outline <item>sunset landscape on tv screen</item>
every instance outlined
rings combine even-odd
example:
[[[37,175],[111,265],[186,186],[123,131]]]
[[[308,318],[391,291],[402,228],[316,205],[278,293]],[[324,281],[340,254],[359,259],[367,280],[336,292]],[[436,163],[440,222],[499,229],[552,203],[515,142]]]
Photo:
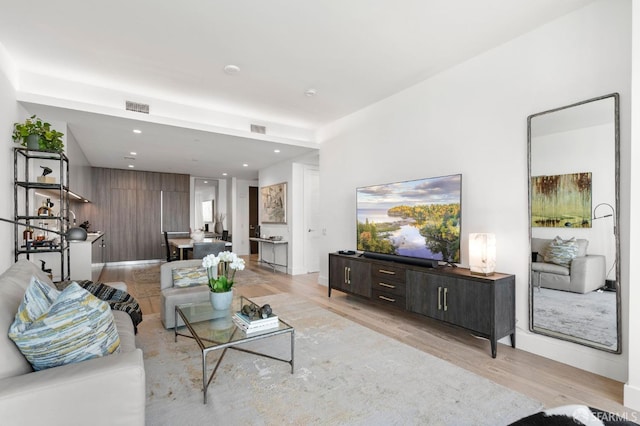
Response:
[[[357,249],[367,252],[387,254],[415,258],[429,259],[455,263],[460,262],[461,178],[461,174],[357,188]]]

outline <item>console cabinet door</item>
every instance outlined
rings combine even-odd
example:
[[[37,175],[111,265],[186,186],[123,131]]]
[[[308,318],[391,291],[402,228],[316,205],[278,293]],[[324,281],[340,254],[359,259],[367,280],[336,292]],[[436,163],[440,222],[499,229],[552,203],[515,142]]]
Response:
[[[442,298],[443,286],[442,277],[408,269],[406,273],[406,298],[407,310],[437,319],[443,319]]]
[[[451,277],[414,271],[407,271],[407,310],[486,334],[490,333],[491,329],[490,315],[491,309],[491,291],[487,284],[463,280]]]
[[[339,256],[330,255],[329,260],[329,268],[330,274],[329,279],[331,288],[362,296],[369,298],[371,297],[371,268],[369,263],[343,257]]]
[[[492,310],[491,293],[492,295],[490,284],[488,284],[451,278],[450,283],[446,286],[446,290],[444,303],[446,308],[444,315],[444,320],[450,323],[487,335],[491,333],[491,314]]]
[[[339,290],[344,291],[348,291],[347,283],[348,259],[336,256],[330,255],[329,258],[329,282],[330,288]]]

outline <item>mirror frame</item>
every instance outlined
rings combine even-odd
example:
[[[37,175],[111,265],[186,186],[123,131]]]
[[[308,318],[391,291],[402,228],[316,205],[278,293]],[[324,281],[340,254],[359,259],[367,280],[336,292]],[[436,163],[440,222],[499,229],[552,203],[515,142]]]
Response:
[[[556,338],[607,352],[618,354],[622,353],[621,306],[620,281],[620,209],[620,146],[619,93],[612,93],[530,115],[527,119],[527,131],[528,201],[529,252],[531,252],[532,229],[531,222],[532,195],[531,180],[531,159],[532,119],[544,115],[593,102],[610,98],[614,99],[615,153],[615,212],[614,219],[616,256],[615,260],[616,280],[615,284],[616,294],[617,347],[612,349],[596,344],[591,344],[584,341],[562,333],[536,329],[534,327],[534,287],[531,281],[532,258],[529,254],[528,280],[529,284],[529,332]]]

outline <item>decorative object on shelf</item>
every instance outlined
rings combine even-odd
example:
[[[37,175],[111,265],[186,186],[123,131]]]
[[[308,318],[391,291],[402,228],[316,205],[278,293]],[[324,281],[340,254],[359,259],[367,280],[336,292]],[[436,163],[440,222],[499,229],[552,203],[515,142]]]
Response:
[[[33,237],[34,229],[30,227],[27,227],[23,232],[23,239],[25,244],[29,241],[33,240]]]
[[[59,232],[59,231],[37,226],[28,223],[24,223],[2,218],[0,218],[0,221],[22,226],[26,227],[28,229],[37,229],[48,232],[51,232],[64,237],[68,241],[83,241],[87,239],[87,234],[85,230],[81,228],[71,228],[65,233]]]
[[[37,177],[37,182],[40,183],[51,183],[55,184],[56,182],[56,178],[52,176],[47,176],[53,172],[51,168],[44,166],[40,166],[43,170],[43,171],[42,175]]]
[[[214,232],[217,234],[222,234],[223,230],[224,230],[223,222],[226,216],[224,213],[218,213],[215,217]]]
[[[219,310],[224,310],[229,308],[233,297],[232,288],[234,281],[236,271],[245,269],[245,261],[232,252],[224,251],[216,255],[211,254],[203,257],[202,266],[207,270],[208,280],[208,285],[211,292],[210,297],[214,309]]]
[[[190,238],[195,242],[200,242],[204,240],[205,236],[204,231],[201,229],[196,229],[190,234]]]
[[[64,145],[62,138],[64,134],[51,128],[50,123],[45,122],[34,114],[22,123],[14,123],[14,129],[12,137],[14,141],[31,150],[41,150],[58,152],[62,152]]]
[[[471,233],[469,236],[469,257],[470,273],[474,275],[489,276],[495,274],[496,258],[496,241],[495,234],[487,233]]]
[[[276,184],[264,187],[260,189],[261,201],[261,223],[287,224],[286,212],[287,208],[286,203],[287,199],[286,195],[287,191],[287,182]]]
[[[37,213],[38,216],[53,216],[53,213],[51,208],[54,204],[50,202],[50,199],[44,200],[42,206],[38,208]]]

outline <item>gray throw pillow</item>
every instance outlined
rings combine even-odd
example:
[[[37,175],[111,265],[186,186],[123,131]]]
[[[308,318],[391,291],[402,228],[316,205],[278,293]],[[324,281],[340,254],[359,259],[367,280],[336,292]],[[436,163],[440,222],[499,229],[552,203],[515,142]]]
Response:
[[[568,267],[570,266],[572,260],[577,256],[579,248],[576,239],[572,238],[565,240],[557,236],[548,245],[544,253],[544,262],[553,263],[561,266]]]

